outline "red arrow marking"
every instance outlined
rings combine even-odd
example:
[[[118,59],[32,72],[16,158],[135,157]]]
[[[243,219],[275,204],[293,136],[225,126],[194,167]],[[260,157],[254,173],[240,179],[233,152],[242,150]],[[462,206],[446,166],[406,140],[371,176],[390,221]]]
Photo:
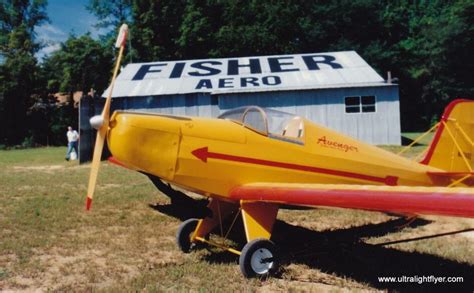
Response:
[[[129,169],[126,165],[118,160],[112,156],[111,155],[108,159],[108,161],[119,166]]]
[[[261,165],[302,171],[325,174],[358,179],[382,183],[386,185],[394,186],[397,185],[398,177],[393,176],[379,177],[343,171],[301,165],[289,163],[278,162],[258,159],[246,157],[236,156],[218,153],[210,152],[208,151],[208,147],[204,147],[192,151],[192,154],[204,162],[207,162],[208,158],[240,162],[245,163]]]

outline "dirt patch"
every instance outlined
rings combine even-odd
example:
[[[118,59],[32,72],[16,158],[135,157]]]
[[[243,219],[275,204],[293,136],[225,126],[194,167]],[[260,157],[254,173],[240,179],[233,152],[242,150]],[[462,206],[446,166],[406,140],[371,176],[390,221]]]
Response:
[[[3,254],[5,255],[0,255],[0,265],[4,265],[6,263],[13,262],[17,260],[17,258],[15,254]]]
[[[36,171],[50,173],[54,173],[59,170],[65,169],[65,166],[63,165],[44,165],[40,166],[14,166],[12,167],[15,172],[23,172]]]
[[[91,168],[91,164],[83,164],[79,165],[67,166],[69,169],[89,169]]]
[[[124,185],[118,184],[114,184],[110,183],[108,184],[101,184],[97,186],[97,189],[102,190],[114,188],[118,188]]]
[[[423,232],[427,233],[443,233],[459,231],[465,230],[474,229],[474,219],[463,218],[445,217],[431,216],[425,218],[433,221],[433,223],[424,227]],[[464,237],[471,239],[474,239],[474,231],[470,232],[463,232],[458,234],[459,236]]]
[[[474,232],[464,232],[466,233],[459,234],[462,236],[469,239],[470,240],[474,240]]]
[[[26,191],[33,190],[37,188],[36,186],[24,185],[18,187],[18,191]]]
[[[328,292],[334,289],[336,285],[341,292],[351,292],[355,289],[368,291],[369,287],[347,278],[342,281],[340,277],[313,269],[305,265],[297,264],[291,264],[285,268],[284,280],[288,282],[285,285],[286,289],[294,288],[298,288],[298,291],[319,292]]]
[[[360,288],[360,286],[352,287],[341,287],[339,286],[335,288],[331,283],[325,283],[321,280],[319,281],[299,279],[292,279],[290,280],[285,279],[281,280],[276,280],[273,282],[265,284],[259,288],[255,291],[260,293],[275,292],[337,292],[384,292],[373,289]]]
[[[138,275],[142,270],[152,270],[158,267],[173,263],[177,263],[180,257],[176,254],[168,251],[155,251],[140,257],[135,258],[135,262],[123,262],[121,258],[115,256],[111,256],[108,251],[95,249],[83,249],[79,251],[67,251],[56,249],[49,251],[37,252],[32,260],[41,270],[10,277],[7,285],[2,286],[2,290],[33,290],[37,291],[62,290],[86,290],[92,288],[98,289],[108,287],[113,285],[119,280],[124,280],[132,278]]]

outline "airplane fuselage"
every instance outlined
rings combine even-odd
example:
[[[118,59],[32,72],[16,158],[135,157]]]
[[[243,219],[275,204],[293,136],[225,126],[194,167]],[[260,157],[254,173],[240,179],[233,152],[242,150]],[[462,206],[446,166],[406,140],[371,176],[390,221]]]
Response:
[[[427,173],[441,170],[414,162],[379,148],[364,143],[308,121],[304,119],[304,135],[299,138],[289,138],[277,135],[266,135],[230,120],[193,117],[192,118],[118,111],[114,113],[108,135],[108,145],[114,157],[130,168],[157,176],[169,182],[204,195],[226,197],[232,188],[248,183],[269,182],[379,185],[432,186],[437,184]]]

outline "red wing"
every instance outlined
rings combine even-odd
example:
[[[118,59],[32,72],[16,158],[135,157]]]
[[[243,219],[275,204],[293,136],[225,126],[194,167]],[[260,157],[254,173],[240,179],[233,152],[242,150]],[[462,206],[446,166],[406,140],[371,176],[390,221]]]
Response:
[[[292,205],[336,207],[413,214],[443,215],[474,218],[474,188],[419,187],[370,186],[354,185],[301,184],[289,183],[255,183],[236,187],[230,192],[230,198],[238,200],[250,200],[281,203]]]

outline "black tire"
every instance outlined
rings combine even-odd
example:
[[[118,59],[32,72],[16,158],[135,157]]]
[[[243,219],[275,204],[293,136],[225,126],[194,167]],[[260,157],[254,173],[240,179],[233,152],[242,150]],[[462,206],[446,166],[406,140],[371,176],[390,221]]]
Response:
[[[177,244],[181,251],[185,253],[189,253],[192,249],[194,247],[194,243],[191,242],[191,237],[197,226],[199,220],[194,218],[192,218],[183,222],[179,227],[177,231],[176,238]]]
[[[239,258],[239,263],[242,274],[247,278],[251,278],[255,277],[264,278],[275,273],[278,269],[279,264],[277,248],[272,241],[263,238],[259,239],[256,239],[246,244],[243,249]]]

